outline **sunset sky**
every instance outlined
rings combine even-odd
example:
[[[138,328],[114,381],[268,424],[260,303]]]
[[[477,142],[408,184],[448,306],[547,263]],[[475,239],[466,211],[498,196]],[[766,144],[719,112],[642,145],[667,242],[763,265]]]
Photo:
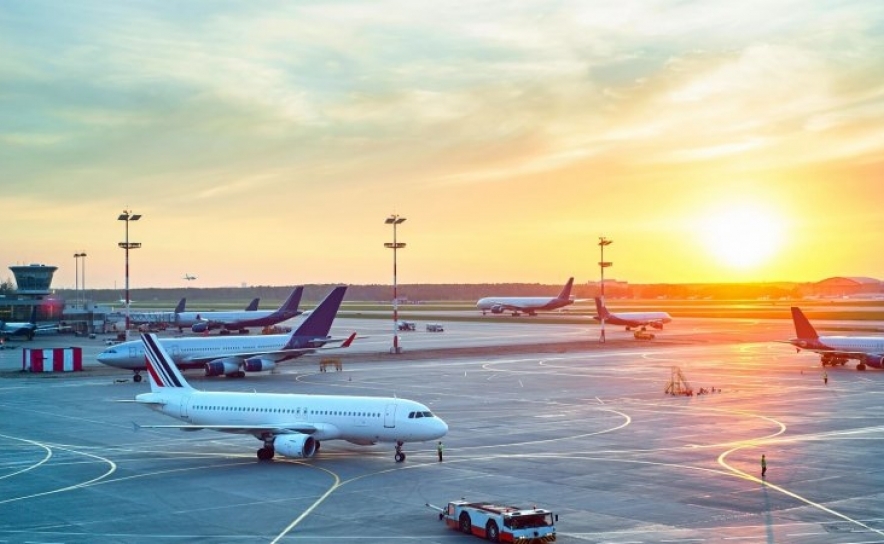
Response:
[[[184,273],[197,276],[190,286],[392,283],[392,228],[383,222],[392,212],[408,218],[399,228],[399,283],[536,282],[554,284],[598,280],[599,235],[613,239],[604,256],[615,263],[605,276],[635,283],[670,282],[815,281],[833,275],[884,276],[884,2],[839,0],[451,1],[228,1],[150,2],[0,0],[0,269],[0,279],[12,278],[8,265],[42,263],[58,266],[53,287],[74,287],[76,252],[85,251],[87,288],[124,286],[124,224],[116,219],[125,208],[144,216],[130,227],[130,240],[144,245],[131,253],[131,288],[185,286]]]

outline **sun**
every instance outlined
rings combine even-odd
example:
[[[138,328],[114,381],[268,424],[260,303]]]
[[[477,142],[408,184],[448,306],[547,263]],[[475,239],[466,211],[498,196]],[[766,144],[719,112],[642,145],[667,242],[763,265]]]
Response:
[[[701,237],[710,254],[722,264],[734,269],[745,271],[760,267],[767,263],[782,246],[784,229],[782,220],[777,214],[758,205],[740,203],[723,206],[709,213],[701,222]]]

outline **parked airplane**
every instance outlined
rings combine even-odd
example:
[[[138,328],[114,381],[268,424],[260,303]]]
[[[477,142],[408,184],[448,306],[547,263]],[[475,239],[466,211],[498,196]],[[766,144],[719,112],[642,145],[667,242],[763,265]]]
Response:
[[[536,312],[554,310],[572,304],[574,301],[570,294],[573,283],[573,276],[567,282],[558,296],[554,297],[486,297],[479,300],[476,305],[484,315],[489,311],[493,314],[499,314],[511,311],[513,316],[517,316],[521,313],[525,313],[530,316],[536,316]]]
[[[828,366],[845,365],[849,359],[855,359],[859,361],[856,370],[865,370],[867,366],[878,368],[884,368],[884,337],[878,336],[820,336],[801,310],[797,307],[792,307],[791,310],[797,338],[787,341],[799,350],[805,350],[819,353],[822,366]]]
[[[596,308],[599,315],[592,317],[600,322],[603,317],[606,323],[616,325],[624,326],[627,331],[634,329],[644,330],[649,326],[656,329],[662,329],[663,325],[672,321],[671,316],[666,312],[661,311],[641,312],[623,312],[613,313],[608,310],[603,300],[599,297],[595,297]]]
[[[255,311],[258,309],[260,298],[255,298],[246,306],[244,311],[248,312]]]
[[[37,313],[37,307],[35,304],[32,308],[31,318],[28,322],[7,322],[0,320],[0,339],[6,339],[11,337],[20,336],[27,338],[28,341],[32,340],[38,331],[49,330],[58,330],[58,325],[47,325],[39,326],[36,321]]]
[[[130,324],[135,325],[153,325],[170,324],[174,322],[175,316],[185,310],[186,298],[182,298],[172,312],[157,311],[139,312],[130,312]]]
[[[402,398],[267,393],[211,392],[198,391],[189,385],[154,334],[143,334],[142,338],[152,392],[138,395],[134,401],[186,423],[182,425],[142,425],[135,428],[175,428],[187,431],[205,430],[252,435],[264,444],[257,452],[258,460],[271,460],[276,453],[293,458],[311,458],[318,452],[322,440],[342,439],[358,445],[373,445],[379,442],[396,442],[396,462],[406,459],[400,448],[404,442],[433,440],[445,436],[448,425],[422,404]]]
[[[200,337],[164,338],[159,341],[170,354],[174,363],[181,369],[204,368],[206,376],[244,377],[246,372],[270,371],[280,363],[322,349],[334,349],[325,345],[331,343],[341,343],[340,348],[347,348],[355,337],[355,333],[348,338],[331,338],[329,332],[346,290],[346,285],[335,288],[291,334],[226,337]],[[140,372],[146,369],[144,346],[142,342],[136,340],[113,345],[98,355],[97,360],[106,365],[134,371],[133,381],[141,382]]]
[[[302,313],[297,310],[304,287],[296,287],[284,303],[276,311],[260,311],[256,310],[236,311],[183,312],[176,314],[174,325],[181,329],[189,326],[194,333],[206,332],[213,329],[220,329],[220,334],[228,334],[233,330],[237,330],[241,333],[247,333],[249,327],[258,327],[271,326],[296,316]]]

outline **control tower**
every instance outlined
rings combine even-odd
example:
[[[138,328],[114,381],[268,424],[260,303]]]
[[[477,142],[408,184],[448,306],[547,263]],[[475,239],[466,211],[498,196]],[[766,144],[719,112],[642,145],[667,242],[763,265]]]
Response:
[[[50,286],[57,267],[40,264],[32,264],[28,265],[18,265],[9,267],[14,275],[17,288],[16,294],[25,298],[40,299],[50,294]]]

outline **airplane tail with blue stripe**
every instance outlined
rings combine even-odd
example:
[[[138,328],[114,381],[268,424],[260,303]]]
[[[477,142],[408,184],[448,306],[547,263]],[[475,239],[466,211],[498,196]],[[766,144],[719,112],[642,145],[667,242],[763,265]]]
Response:
[[[165,392],[176,389],[181,390],[189,390],[193,389],[187,382],[171,358],[159,342],[156,335],[152,333],[141,334],[142,341],[144,345],[149,379],[152,393]]]

